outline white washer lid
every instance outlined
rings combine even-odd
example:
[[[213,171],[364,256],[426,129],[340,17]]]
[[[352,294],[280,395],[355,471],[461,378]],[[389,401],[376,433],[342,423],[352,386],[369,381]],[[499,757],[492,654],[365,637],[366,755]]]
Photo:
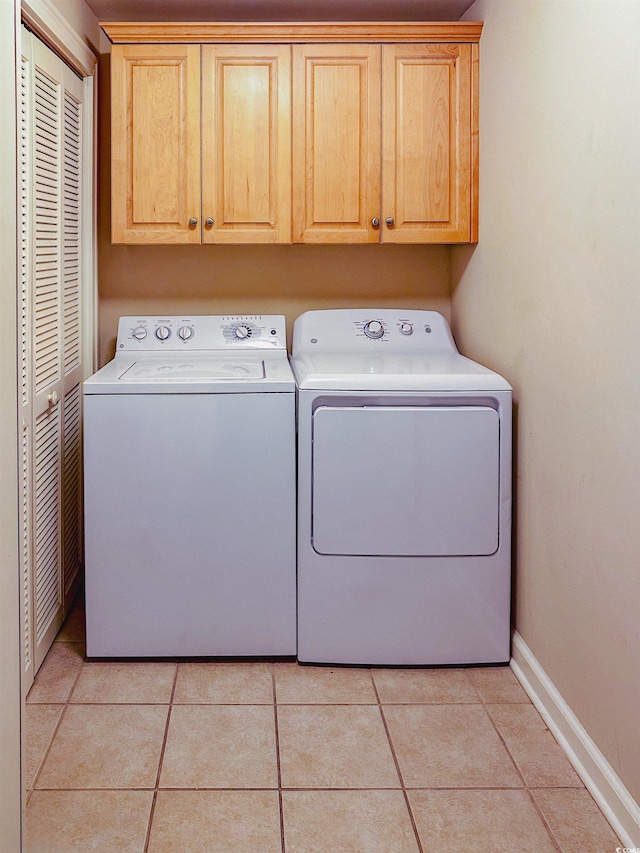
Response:
[[[136,356],[130,353],[119,354],[111,361],[83,383],[84,394],[206,393],[294,392],[295,388],[294,378],[285,351],[261,352],[245,352],[234,354],[160,353],[153,355]]]
[[[229,381],[258,380],[265,378],[264,360],[242,360],[208,356],[194,357],[187,354],[180,358],[142,358],[125,367],[124,371],[118,376],[118,381],[137,382],[164,382],[225,380]]]

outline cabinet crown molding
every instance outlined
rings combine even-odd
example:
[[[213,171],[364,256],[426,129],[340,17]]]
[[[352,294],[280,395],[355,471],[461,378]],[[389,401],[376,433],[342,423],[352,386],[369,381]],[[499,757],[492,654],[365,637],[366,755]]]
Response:
[[[373,22],[283,22],[279,23],[265,22],[238,23],[232,22],[101,22],[100,26],[113,44],[190,43],[196,44],[217,43],[287,43],[394,42],[475,43],[479,42],[483,24],[479,22]]]

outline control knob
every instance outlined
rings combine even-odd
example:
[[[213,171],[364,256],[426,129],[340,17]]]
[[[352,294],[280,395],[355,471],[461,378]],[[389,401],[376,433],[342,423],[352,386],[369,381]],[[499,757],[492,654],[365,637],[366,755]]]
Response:
[[[169,327],[163,325],[158,327],[157,327],[155,331],[155,335],[158,340],[163,341],[168,340],[171,335],[171,331]]]
[[[364,328],[364,332],[367,337],[373,339],[379,339],[383,337],[384,333],[384,328],[381,322],[376,320],[372,320],[365,323]]]
[[[144,340],[147,335],[147,331],[145,327],[139,326],[132,330],[131,334],[134,339],[140,341]]]
[[[194,336],[194,331],[192,327],[188,326],[183,326],[178,329],[178,335],[182,341],[186,341],[190,340]]]
[[[412,324],[407,322],[403,322],[400,326],[400,332],[404,335],[410,335],[413,333],[413,329]]]
[[[249,338],[251,335],[251,328],[245,325],[240,325],[235,327],[234,334],[236,339],[243,340]]]

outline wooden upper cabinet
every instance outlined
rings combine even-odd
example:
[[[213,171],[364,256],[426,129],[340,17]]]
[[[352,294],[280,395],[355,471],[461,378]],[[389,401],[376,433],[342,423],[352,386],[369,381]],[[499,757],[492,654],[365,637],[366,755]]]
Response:
[[[291,98],[290,47],[286,45],[267,46],[203,45],[202,50],[202,142],[203,150],[202,173],[202,243],[244,243],[291,242]]]
[[[111,54],[112,87],[111,168],[112,198],[112,242],[117,243],[200,243],[200,47],[196,45],[114,45]],[[188,224],[195,218],[198,224]]]
[[[478,240],[478,55],[481,24],[408,24],[379,22],[370,24],[102,24],[115,43],[112,48],[112,242],[132,243],[258,243],[281,242],[336,243],[454,243]]]
[[[382,214],[383,240],[387,242],[465,242],[476,238],[477,216],[472,189],[472,170],[477,132],[472,114],[472,70],[472,46],[467,44],[383,45],[383,169]]]
[[[374,223],[380,208],[380,45],[293,45],[294,81],[293,109],[294,121],[293,146],[293,168],[294,242],[362,243],[379,241],[379,229]]]

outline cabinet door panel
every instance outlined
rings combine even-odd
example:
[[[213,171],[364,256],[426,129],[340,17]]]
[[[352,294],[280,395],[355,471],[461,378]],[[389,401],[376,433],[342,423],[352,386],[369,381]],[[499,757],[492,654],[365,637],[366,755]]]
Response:
[[[200,47],[196,45],[151,45],[147,46],[113,45],[112,50],[112,242],[143,243],[200,243]],[[198,219],[198,226],[189,226],[190,218]]]
[[[286,45],[212,46],[203,46],[203,91],[202,114],[203,152],[202,186],[203,242],[228,243],[246,242],[261,243],[290,241],[291,217],[291,182],[290,47]],[[213,225],[206,225],[207,219],[213,219]]]
[[[462,242],[471,240],[471,135],[472,131],[471,98],[471,45],[442,44],[438,45],[387,45],[383,47],[384,90],[383,95],[383,190],[382,213],[384,219],[393,218],[393,226],[383,225],[383,240],[387,242]]]
[[[348,243],[379,242],[379,232],[370,221],[380,214],[380,47],[375,45],[298,45],[294,47],[294,164],[294,242],[343,242]]]

